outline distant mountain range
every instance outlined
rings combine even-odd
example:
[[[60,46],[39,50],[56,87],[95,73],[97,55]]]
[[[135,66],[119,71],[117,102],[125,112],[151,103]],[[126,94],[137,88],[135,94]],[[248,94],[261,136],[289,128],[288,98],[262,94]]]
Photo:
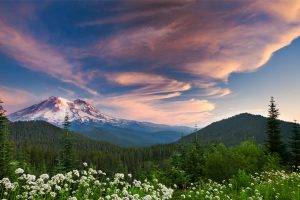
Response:
[[[105,141],[124,146],[147,146],[160,143],[170,143],[176,141],[181,137],[190,133],[192,129],[188,127],[180,126],[171,126],[146,122],[141,122],[130,120],[115,118],[101,112],[92,105],[83,100],[79,99],[72,101],[59,97],[49,97],[49,98],[39,103],[11,114],[8,117],[11,122],[22,121],[38,121],[40,120],[45,121],[57,126],[61,126],[64,120],[65,115],[68,114],[71,122],[71,129],[89,138],[100,141]]]
[[[211,124],[194,133],[187,135],[180,139],[181,133],[188,133],[191,129],[184,127],[173,127],[164,125],[113,118],[103,114],[94,107],[83,100],[70,101],[59,97],[50,97],[50,98],[38,104],[9,115],[10,121],[25,121],[12,123],[14,128],[16,126],[19,131],[27,133],[21,137],[30,138],[41,138],[41,143],[45,143],[47,140],[51,141],[58,136],[53,133],[62,130],[48,123],[60,126],[64,119],[65,113],[69,113],[72,124],[72,129],[79,133],[76,137],[77,142],[83,141],[87,141],[86,137],[94,140],[89,140],[89,144],[98,145],[97,141],[106,141],[110,143],[125,146],[146,146],[159,143],[186,142],[193,142],[196,138],[205,144],[216,143],[223,143],[231,146],[236,145],[245,140],[254,140],[260,144],[264,144],[266,137],[267,118],[259,115],[254,115],[247,113],[243,113]],[[284,141],[287,142],[291,136],[293,124],[292,122],[280,121],[282,136]],[[103,142],[98,144],[106,146]],[[21,136],[16,135],[19,140]],[[43,123],[42,121],[48,121]]]
[[[254,140],[260,144],[264,144],[266,140],[266,136],[267,118],[259,115],[254,115],[247,113],[244,113],[219,121],[213,123],[205,127],[200,130],[182,138],[180,141],[183,142],[188,142],[195,141],[196,139],[206,144],[213,143],[223,143],[227,145],[236,145],[245,140]],[[282,137],[285,142],[288,142],[289,138],[291,137],[293,124],[292,122],[280,121],[280,125],[282,134]]]

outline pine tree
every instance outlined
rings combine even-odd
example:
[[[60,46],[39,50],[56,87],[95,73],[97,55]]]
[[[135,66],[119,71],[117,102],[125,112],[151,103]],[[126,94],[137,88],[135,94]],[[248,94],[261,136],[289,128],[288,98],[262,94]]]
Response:
[[[300,135],[299,126],[296,121],[295,121],[294,125],[293,125],[291,141],[290,142],[291,155],[292,159],[292,164],[295,166],[300,166]]]
[[[69,120],[69,116],[67,115],[66,114],[65,119],[63,124],[64,128],[63,145],[62,160],[62,164],[65,171],[70,171],[74,169],[75,157],[74,149],[73,148],[73,144],[71,136],[69,129],[71,124]]]
[[[275,101],[273,97],[272,96],[270,101],[269,108],[269,114],[267,124],[267,141],[266,146],[267,150],[271,153],[276,153],[283,159],[284,159],[285,153],[285,148],[281,138],[280,122],[278,121],[279,111],[276,107]]]
[[[0,179],[4,177],[10,176],[12,172],[11,166],[12,158],[10,144],[8,136],[9,136],[8,123],[8,121],[5,115],[5,111],[3,108],[2,103],[3,103],[0,99]]]

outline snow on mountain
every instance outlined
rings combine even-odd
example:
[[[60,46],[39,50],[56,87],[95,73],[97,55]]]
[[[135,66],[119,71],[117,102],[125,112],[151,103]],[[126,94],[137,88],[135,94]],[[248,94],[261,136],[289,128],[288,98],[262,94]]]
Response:
[[[66,114],[68,114],[71,122],[75,121],[80,122],[95,122],[116,123],[121,120],[103,114],[94,107],[85,101],[78,99],[74,101],[71,101],[61,97],[50,97],[46,100],[42,101],[42,102],[29,107],[14,113],[8,116],[11,121],[22,121],[39,120],[43,120],[57,125],[61,125],[65,118]]]

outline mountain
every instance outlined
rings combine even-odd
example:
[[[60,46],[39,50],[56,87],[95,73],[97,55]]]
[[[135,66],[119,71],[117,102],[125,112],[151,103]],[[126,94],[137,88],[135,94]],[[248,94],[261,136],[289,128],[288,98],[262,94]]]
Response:
[[[202,142],[206,144],[211,143],[219,143],[221,142],[227,145],[236,145],[245,140],[255,140],[260,144],[264,144],[266,140],[266,134],[267,118],[259,115],[254,115],[247,113],[243,113],[238,115],[213,123],[205,127],[200,130],[182,138],[181,142],[187,142],[194,141],[197,133],[197,139]],[[291,136],[293,122],[280,121],[280,125],[283,139],[286,143]]]
[[[80,133],[92,139],[109,142],[123,146],[146,146],[161,143],[168,143],[176,141],[183,135],[185,135],[191,131],[191,128],[180,126],[171,126],[146,122],[141,122],[130,120],[115,118],[108,115],[104,114],[98,110],[92,105],[83,100],[79,99],[72,101],[59,97],[49,97],[49,98],[39,103],[11,114],[8,117],[10,121],[33,121],[40,120],[45,121],[57,126],[61,126],[67,113],[68,113],[71,123],[71,129]]]

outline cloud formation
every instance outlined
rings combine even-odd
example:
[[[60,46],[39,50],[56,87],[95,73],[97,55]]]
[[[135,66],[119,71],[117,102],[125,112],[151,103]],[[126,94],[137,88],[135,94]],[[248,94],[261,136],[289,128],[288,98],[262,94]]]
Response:
[[[86,74],[82,73],[78,65],[76,67],[76,63],[72,63],[67,60],[65,56],[56,49],[42,41],[39,41],[30,35],[20,31],[5,22],[5,20],[0,17],[0,50],[4,53],[18,61],[22,66],[34,71],[42,72],[68,83],[71,83],[91,93],[96,94],[96,92],[86,86],[88,82]]]
[[[271,58],[272,54],[283,47],[288,45],[296,38],[300,36],[300,2],[295,0],[257,1],[184,1],[155,1],[120,1],[118,6],[112,6],[99,17],[93,11],[99,9],[96,2],[92,7],[87,6],[93,14],[86,16],[82,15],[77,23],[73,24],[75,20],[63,27],[62,33],[74,31],[70,36],[76,38],[83,43],[66,43],[77,45],[60,47],[48,43],[25,31],[15,24],[8,23],[0,13],[0,51],[19,62],[22,66],[34,71],[43,72],[64,82],[71,83],[95,96],[91,97],[99,105],[113,110],[113,114],[132,119],[175,124],[190,124],[210,116],[216,105],[212,102],[217,98],[221,98],[233,93],[228,83],[229,78],[232,73],[252,72],[263,66]],[[61,88],[57,90],[62,90],[72,96],[77,94]],[[101,88],[107,86],[105,94],[100,94]],[[85,32],[88,39],[81,41]],[[38,14],[30,17],[38,18]],[[37,7],[33,12],[39,12]],[[25,12],[24,16],[32,12]]]
[[[141,10],[133,10],[120,16],[104,20],[99,23],[88,23],[91,25],[101,25],[105,23],[124,23],[125,18],[127,22],[144,21],[144,24],[137,23],[137,25],[121,31],[105,39],[101,39],[96,47],[96,52],[99,56],[108,60],[120,59],[123,60],[137,60],[144,59],[150,62],[154,62],[156,67],[164,67],[167,63],[174,70],[192,74],[200,77],[204,77],[219,80],[226,80],[232,72],[244,72],[253,71],[260,67],[268,61],[273,53],[279,49],[291,43],[291,41],[300,35],[300,13],[300,1],[279,1],[274,2],[256,1],[234,1],[218,3],[207,1],[204,2],[194,1],[178,4],[175,10],[172,6],[174,2],[169,2],[171,6],[161,5],[155,1],[151,3],[147,2],[134,2],[135,7],[143,8],[148,7],[144,15]]]
[[[17,111],[15,110],[20,109],[29,104],[33,102],[33,101],[36,97],[32,94],[23,90],[18,89],[9,87],[0,86],[0,99],[4,102],[5,108],[7,111],[8,112]]]
[[[125,73],[121,73],[107,74],[106,76],[108,80],[116,83],[117,84],[124,86],[139,86],[139,88],[135,90],[134,91],[135,94],[144,95],[150,95],[178,93],[191,89],[191,84],[182,82],[159,75],[147,73],[135,72],[123,72]]]
[[[144,70],[151,74],[162,70],[167,66],[170,70],[180,74],[177,81],[166,78],[168,74],[151,75],[142,73],[125,73],[109,76],[110,80],[120,85],[127,86],[136,85],[142,86],[129,94],[121,104],[131,108],[126,115],[132,112],[133,116],[138,115],[130,104],[141,105],[145,106],[144,102],[145,98],[144,94],[150,90],[152,94],[170,91],[174,88],[183,88],[167,95],[163,95],[156,98],[152,97],[151,101],[159,99],[172,98],[182,95],[182,91],[187,91],[193,88],[199,88],[198,95],[203,98],[220,98],[232,93],[231,89],[218,86],[219,82],[226,82],[232,73],[251,72],[256,70],[265,64],[271,57],[274,52],[289,44],[300,35],[300,1],[283,1],[279,0],[274,2],[256,1],[234,1],[218,3],[214,2],[184,1],[165,2],[161,4],[156,1],[136,2],[125,8],[122,14],[109,18],[87,22],[82,26],[92,26],[131,24],[128,28],[120,30],[104,39],[99,40],[98,44],[94,47],[92,54],[113,63],[117,61],[133,62],[143,60],[152,64]],[[163,111],[166,107],[161,107],[159,102],[152,103],[150,107],[148,101],[144,109],[155,111]],[[170,100],[169,106],[176,101]],[[184,102],[191,104],[188,99]],[[146,112],[149,117],[151,112]],[[188,81],[186,77],[192,77]],[[158,115],[165,116],[163,113]],[[214,109],[213,105],[210,109]]]
[[[133,94],[126,94],[102,99],[94,101],[95,104],[101,107],[108,107],[111,109],[117,110],[117,116],[135,120],[156,122],[157,123],[162,123],[174,125],[193,125],[198,122],[202,121],[206,121],[211,116],[210,112],[215,109],[215,105],[210,102],[206,100],[201,100],[195,99],[175,101],[170,102],[166,103],[160,103],[156,101],[164,98],[163,96],[159,96],[159,99],[154,96],[147,97],[143,97],[139,95]]]

